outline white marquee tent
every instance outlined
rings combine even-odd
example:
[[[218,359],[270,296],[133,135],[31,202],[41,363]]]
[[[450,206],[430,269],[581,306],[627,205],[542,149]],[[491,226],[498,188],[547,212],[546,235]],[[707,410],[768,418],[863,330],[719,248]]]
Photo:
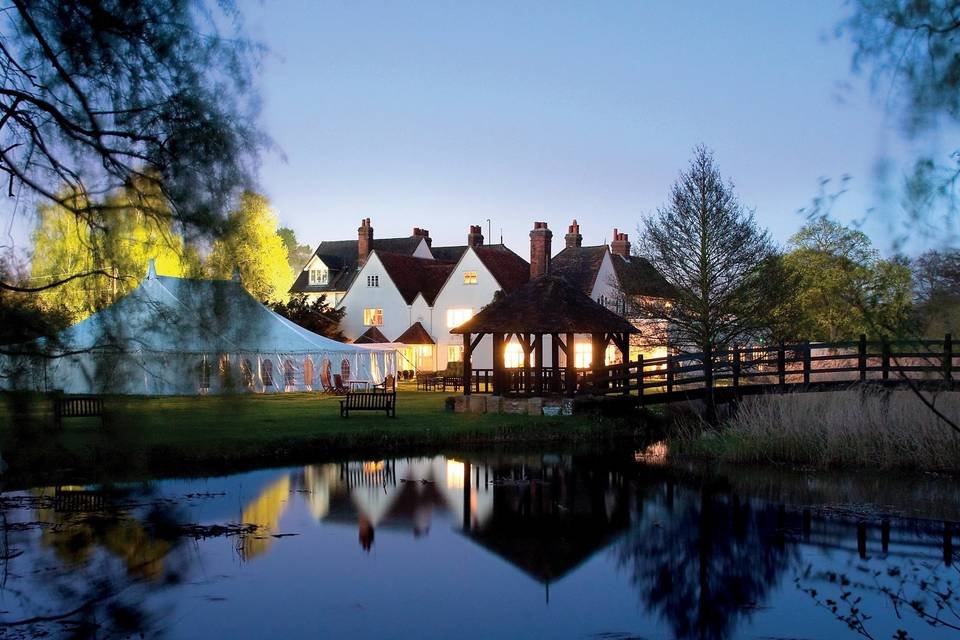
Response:
[[[137,288],[111,306],[62,331],[54,342],[32,345],[48,352],[45,356],[19,356],[6,358],[3,364],[6,386],[46,391],[61,390],[67,393],[109,393],[162,395],[237,392],[276,392],[321,389],[321,384],[341,373],[345,379],[364,380],[377,384],[396,369],[394,350],[345,344],[308,331],[262,305],[244,289],[237,275],[230,281],[205,280],[158,276],[152,262],[146,278]]]

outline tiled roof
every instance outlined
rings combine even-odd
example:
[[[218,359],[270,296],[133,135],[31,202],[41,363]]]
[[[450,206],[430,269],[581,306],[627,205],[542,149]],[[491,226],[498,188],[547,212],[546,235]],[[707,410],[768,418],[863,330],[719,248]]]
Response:
[[[372,344],[389,343],[389,341],[379,329],[377,326],[372,326],[352,342],[356,344]]]
[[[290,292],[305,292],[346,291],[356,276],[358,269],[358,241],[354,240],[325,241],[320,243],[313,254],[323,261],[330,271],[328,285],[309,285],[309,273],[305,271],[299,272]],[[372,249],[387,252],[410,256],[414,253],[424,239],[420,236],[409,236],[411,237],[374,239]]]
[[[607,245],[579,247],[567,247],[551,259],[550,273],[561,276],[588,296],[592,294],[598,274],[607,251]]]
[[[435,258],[440,261],[452,262],[456,262],[460,259],[467,249],[467,245],[462,245],[458,246],[431,247],[431,251]]]
[[[632,295],[670,298],[675,296],[675,291],[670,285],[648,260],[639,256],[630,256],[626,258],[618,255],[612,255],[615,273],[625,294]]]
[[[395,342],[413,345],[420,345],[435,344],[435,342],[419,321],[413,324],[396,339]]]
[[[437,295],[454,267],[453,263],[439,261],[430,259],[377,251],[377,255],[389,275],[397,287],[407,304],[412,304],[418,293],[422,293],[427,303],[432,306]]]
[[[593,300],[561,276],[551,274],[539,277],[526,283],[497,301],[490,304],[466,322],[450,331],[455,334],[470,333],[512,333],[516,332],[537,333],[592,333],[609,332],[636,333],[640,331],[622,317]]]
[[[505,246],[499,245],[484,245],[473,248],[479,258],[501,286],[505,293],[513,291],[528,281],[530,274],[530,266],[528,262]]]

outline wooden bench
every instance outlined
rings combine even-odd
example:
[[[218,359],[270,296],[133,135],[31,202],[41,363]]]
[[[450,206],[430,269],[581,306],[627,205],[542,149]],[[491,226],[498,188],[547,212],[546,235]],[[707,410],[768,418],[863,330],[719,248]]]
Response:
[[[55,423],[59,429],[62,425],[63,418],[99,417],[103,422],[104,412],[104,408],[103,399],[98,396],[79,396],[69,397],[58,395],[53,397]]]
[[[395,417],[396,392],[353,392],[351,391],[346,393],[346,398],[340,401],[340,416],[348,418],[350,411],[385,411],[388,417]]]

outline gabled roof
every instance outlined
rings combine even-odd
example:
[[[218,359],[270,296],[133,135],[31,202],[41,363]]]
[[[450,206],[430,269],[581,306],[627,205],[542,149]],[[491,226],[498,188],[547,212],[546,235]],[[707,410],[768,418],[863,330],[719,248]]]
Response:
[[[460,245],[458,246],[431,247],[431,252],[437,260],[449,262],[458,262],[468,247],[467,245]]]
[[[389,341],[379,329],[377,326],[371,326],[366,331],[353,341],[354,344],[376,344],[389,343]]]
[[[474,247],[474,251],[483,264],[491,273],[506,293],[513,291],[528,281],[530,273],[530,267],[529,263],[504,245],[483,245]]]
[[[603,332],[638,333],[639,330],[622,317],[595,301],[561,277],[550,274],[532,280],[483,309],[469,320],[449,332],[454,334],[473,333],[512,333],[516,332],[537,333],[599,333]]]
[[[422,294],[428,305],[432,306],[437,295],[453,269],[455,264],[426,258],[420,258],[392,253],[376,251],[377,256],[404,299],[408,304],[412,304],[418,293]]]
[[[584,247],[567,247],[551,259],[550,272],[559,275],[588,295],[592,294],[598,274],[608,249],[606,245]]]
[[[347,291],[358,271],[358,240],[323,241],[319,244],[313,255],[323,261],[330,271],[328,285],[310,285],[307,271],[300,271],[290,291],[295,292]],[[411,256],[425,239],[422,235],[397,238],[374,238],[372,250]]]
[[[648,260],[639,256],[633,256],[625,257],[617,255],[612,255],[614,269],[623,292],[629,295],[633,295],[668,298],[675,297],[675,292],[673,288],[653,266]]]
[[[419,321],[413,324],[394,341],[400,343],[414,345],[431,345],[436,343]]]

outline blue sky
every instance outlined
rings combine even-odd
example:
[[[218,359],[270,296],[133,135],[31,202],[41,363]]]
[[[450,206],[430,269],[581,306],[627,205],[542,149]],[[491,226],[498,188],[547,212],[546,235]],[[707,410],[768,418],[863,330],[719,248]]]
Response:
[[[371,217],[378,236],[407,235],[415,225],[429,229],[437,244],[464,243],[469,224],[491,224],[494,234],[525,256],[533,220],[546,220],[559,238],[572,218],[578,218],[587,244],[609,240],[614,226],[635,236],[638,220],[665,202],[671,184],[699,142],[713,149],[722,172],[734,182],[742,202],[783,243],[803,221],[796,212],[816,195],[820,178],[852,177],[835,213],[847,221],[879,207],[865,227],[883,249],[889,245],[887,224],[898,210],[874,175],[878,159],[892,157],[895,176],[910,157],[892,118],[869,93],[866,80],[850,74],[851,45],[833,34],[848,8],[836,1],[672,2],[258,2],[242,4],[249,32],[272,50],[265,62],[262,86],[266,127],[285,154],[265,157],[260,181],[282,219],[305,242],[354,237],[361,217]]]

